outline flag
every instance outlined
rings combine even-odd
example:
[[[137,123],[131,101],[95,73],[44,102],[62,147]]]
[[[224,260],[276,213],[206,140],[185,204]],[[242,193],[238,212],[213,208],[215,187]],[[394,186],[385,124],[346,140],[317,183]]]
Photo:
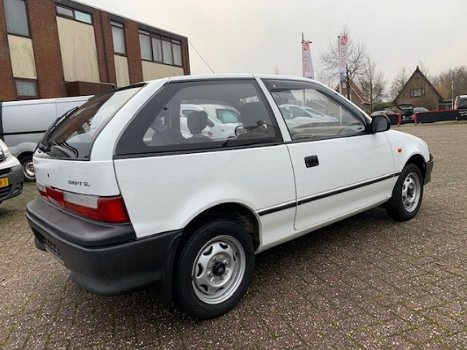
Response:
[[[345,80],[347,61],[347,55],[348,39],[348,35],[344,35],[339,37],[338,47],[339,59],[339,72],[340,82],[346,81]]]
[[[302,57],[303,71],[303,75],[304,77],[314,79],[314,73],[310,49],[310,42],[308,41],[303,40],[302,43]]]

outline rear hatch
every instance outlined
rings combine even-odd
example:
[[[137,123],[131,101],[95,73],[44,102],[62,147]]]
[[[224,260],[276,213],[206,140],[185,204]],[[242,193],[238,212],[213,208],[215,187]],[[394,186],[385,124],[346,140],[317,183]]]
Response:
[[[92,219],[109,222],[127,222],[126,212],[116,179],[112,159],[96,161],[92,161],[92,149],[95,141],[103,129],[120,109],[140,90],[140,85],[112,91],[92,98],[82,106],[74,109],[65,114],[52,124],[39,144],[34,156],[34,165],[36,173],[37,185],[39,192],[44,199],[66,210]]]

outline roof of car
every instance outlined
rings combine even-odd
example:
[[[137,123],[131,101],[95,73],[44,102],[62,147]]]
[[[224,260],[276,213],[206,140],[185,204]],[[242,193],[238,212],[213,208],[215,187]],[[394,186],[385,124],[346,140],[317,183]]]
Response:
[[[245,74],[220,74],[198,75],[194,75],[176,76],[168,78],[164,78],[150,81],[147,81],[148,83],[153,82],[174,81],[183,81],[206,80],[220,79],[247,78],[259,78],[264,79],[287,80],[291,80],[312,81],[318,84],[323,85],[319,82],[311,79],[298,76],[283,75],[263,74]]]

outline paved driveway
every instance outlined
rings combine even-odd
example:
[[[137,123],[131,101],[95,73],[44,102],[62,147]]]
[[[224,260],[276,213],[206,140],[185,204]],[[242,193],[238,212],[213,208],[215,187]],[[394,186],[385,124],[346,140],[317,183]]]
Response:
[[[467,349],[467,123],[459,124],[408,125],[395,128],[423,137],[429,144],[436,161],[431,184],[427,185],[423,206],[418,216],[410,222],[398,223],[389,219],[384,210],[374,209],[258,255],[256,271],[249,292],[234,310],[221,318],[205,322],[194,322],[160,300],[151,289],[116,297],[95,296],[82,290],[71,282],[66,269],[48,255],[36,250],[24,216],[24,205],[36,195],[34,185],[27,184],[24,195],[0,205],[0,348],[15,349],[96,348],[197,349],[201,348],[276,349],[349,349],[353,348],[424,349],[428,348]]]

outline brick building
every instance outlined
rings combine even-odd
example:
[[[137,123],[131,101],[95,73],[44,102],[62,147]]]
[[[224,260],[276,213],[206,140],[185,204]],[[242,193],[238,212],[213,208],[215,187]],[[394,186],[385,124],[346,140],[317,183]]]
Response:
[[[170,76],[190,74],[187,38],[179,35],[140,23],[71,0],[0,0],[0,101],[28,98],[47,98],[95,94],[109,89],[147,80]]]
[[[357,85],[356,83],[352,82],[348,84],[346,79],[342,84],[342,95],[346,97],[350,95],[350,101],[356,104],[360,108],[369,114],[371,113],[369,100],[362,91]],[[336,86],[335,91],[339,92],[339,85]],[[347,91],[349,85],[350,85],[350,92]]]
[[[395,105],[407,104],[411,104],[415,107],[424,107],[430,110],[438,110],[444,99],[432,84],[420,70],[417,65],[416,69],[394,101]]]

